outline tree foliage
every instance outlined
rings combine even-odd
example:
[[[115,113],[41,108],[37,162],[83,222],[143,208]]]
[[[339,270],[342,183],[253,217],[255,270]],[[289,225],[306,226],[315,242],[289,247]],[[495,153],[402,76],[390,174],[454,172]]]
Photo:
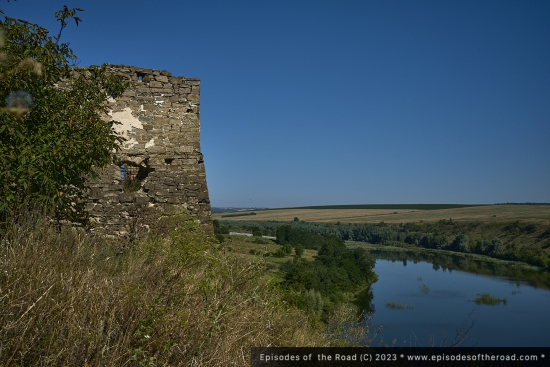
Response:
[[[111,162],[112,154],[118,147],[118,138],[112,128],[114,121],[105,121],[101,118],[106,114],[106,99],[121,95],[126,86],[120,77],[107,74],[105,66],[90,68],[86,70],[73,68],[76,57],[67,43],[59,43],[61,31],[67,24],[67,19],[72,18],[77,22],[82,20],[75,16],[77,10],[65,8],[55,15],[62,24],[57,38],[50,36],[48,30],[32,23],[0,15],[0,28],[2,43],[0,66],[0,189],[2,193],[0,200],[0,221],[17,214],[23,207],[38,206],[61,219],[80,220],[85,218],[84,207],[78,204],[85,197],[87,189],[86,179],[97,177],[95,169],[103,167]]]
[[[363,249],[359,248],[350,251],[342,240],[333,235],[315,235],[287,226],[280,226],[277,232],[277,241],[283,245],[281,250],[286,247],[295,246],[298,253],[298,248],[318,248],[318,253],[313,262],[297,256],[280,268],[284,274],[284,284],[297,291],[303,295],[303,304],[310,311],[320,311],[319,307],[323,308],[324,313],[328,314],[340,303],[346,300],[345,294],[354,294],[376,281],[377,277],[373,271],[374,261]],[[317,301],[321,296],[324,297],[322,302]]]
[[[323,239],[318,237],[330,235],[345,241],[367,242],[372,244],[393,245],[411,245],[434,249],[439,249],[467,253],[475,253],[512,261],[522,261],[534,265],[546,268],[550,265],[550,257],[544,249],[548,247],[517,246],[505,236],[531,235],[540,241],[550,238],[550,230],[544,231],[540,224],[524,225],[517,221],[503,227],[500,233],[496,233],[496,237],[490,241],[483,237],[483,231],[481,237],[475,232],[476,224],[472,223],[457,226],[457,222],[449,219],[435,223],[407,223],[403,225],[390,225],[384,226],[369,224],[338,224],[288,221],[284,222],[275,221],[255,222],[238,221],[238,223],[225,221],[223,225],[240,227],[261,226],[263,230],[276,232],[278,244],[292,243],[294,247],[298,242],[308,249],[320,250]],[[463,231],[471,235],[466,235]]]

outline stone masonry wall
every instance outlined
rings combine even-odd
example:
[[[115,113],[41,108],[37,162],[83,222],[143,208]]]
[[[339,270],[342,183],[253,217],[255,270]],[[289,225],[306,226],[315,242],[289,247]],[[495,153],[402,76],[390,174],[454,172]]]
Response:
[[[207,187],[204,162],[200,147],[200,131],[199,108],[200,80],[173,76],[168,72],[121,65],[108,65],[108,71],[123,76],[130,82],[130,86],[119,99],[109,101],[112,119],[121,123],[113,128],[126,139],[117,155],[117,162],[100,172],[100,178],[91,182],[91,190],[86,207],[91,216],[95,232],[114,235],[123,235],[133,233],[151,225],[153,220],[162,213],[184,207],[199,219],[206,230],[212,232],[211,209]]]

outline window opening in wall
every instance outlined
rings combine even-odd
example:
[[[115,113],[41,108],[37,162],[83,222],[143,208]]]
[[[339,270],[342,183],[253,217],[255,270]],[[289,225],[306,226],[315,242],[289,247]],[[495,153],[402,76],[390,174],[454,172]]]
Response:
[[[143,79],[145,75],[146,74],[137,73],[137,77],[138,81],[141,81],[139,82],[143,81]]]
[[[126,168],[125,164],[122,164],[120,167],[120,171],[121,181],[124,182],[126,177]]]
[[[141,181],[138,176],[140,167],[134,166],[126,163],[122,163],[120,167],[121,180],[124,192],[133,192],[138,191],[141,187]]]
[[[165,158],[165,163],[169,165],[171,165],[174,159],[172,158]]]
[[[136,178],[139,180],[143,180],[147,178],[149,174],[155,170],[154,168],[151,168],[147,166],[140,166],[136,174]]]

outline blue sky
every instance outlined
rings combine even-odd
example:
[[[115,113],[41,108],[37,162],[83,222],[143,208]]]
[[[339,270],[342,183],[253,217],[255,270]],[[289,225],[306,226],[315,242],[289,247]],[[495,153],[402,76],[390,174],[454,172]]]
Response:
[[[333,204],[550,202],[550,1],[324,1],[320,0],[232,1],[20,0],[13,2],[0,1],[6,15],[32,21],[49,29],[55,35],[59,29],[53,14],[64,5],[83,8],[80,27],[70,23],[61,38],[72,46],[82,66],[110,63],[166,70],[176,75],[201,79],[201,139],[212,206],[280,207]]]

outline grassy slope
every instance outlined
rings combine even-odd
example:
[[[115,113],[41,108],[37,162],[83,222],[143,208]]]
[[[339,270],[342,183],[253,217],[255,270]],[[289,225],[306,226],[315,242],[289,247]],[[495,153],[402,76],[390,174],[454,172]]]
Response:
[[[185,219],[177,225],[183,230],[164,237],[132,244],[91,237],[78,230],[63,228],[59,232],[54,226],[39,219],[22,225],[10,226],[0,239],[0,365],[66,365],[70,366],[99,365],[117,366],[128,365],[188,365],[192,359],[195,366],[218,366],[223,365],[248,366],[251,345],[327,346],[331,343],[320,330],[311,327],[306,314],[285,304],[265,272],[265,265],[256,261],[243,261],[231,251],[220,251],[217,244],[204,234],[197,221]]]

